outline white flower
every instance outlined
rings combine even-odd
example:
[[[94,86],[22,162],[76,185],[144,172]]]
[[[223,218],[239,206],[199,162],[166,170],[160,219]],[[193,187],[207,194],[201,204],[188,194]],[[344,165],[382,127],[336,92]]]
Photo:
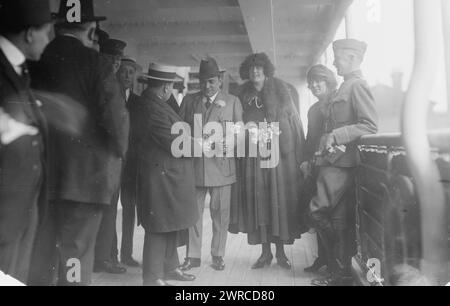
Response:
[[[213,102],[218,106],[222,108],[226,106],[226,102],[222,100],[218,100],[218,101]]]

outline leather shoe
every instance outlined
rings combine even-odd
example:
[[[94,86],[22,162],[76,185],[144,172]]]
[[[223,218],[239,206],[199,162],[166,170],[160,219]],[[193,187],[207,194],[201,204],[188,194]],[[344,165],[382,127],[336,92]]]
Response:
[[[127,272],[126,268],[120,266],[109,261],[104,261],[98,262],[98,261],[94,263],[94,267],[93,272],[96,273],[104,272],[112,274],[123,274]]]
[[[148,282],[144,282],[144,286],[173,286],[169,284],[164,280],[162,279],[158,279],[153,281]]]
[[[313,273],[317,272],[323,267],[327,265],[325,261],[323,259],[319,258],[317,258],[311,266],[304,269],[305,272],[309,273]]]
[[[179,281],[193,281],[197,278],[193,275],[185,273],[178,268],[166,274],[166,279],[174,280]]]
[[[291,270],[292,267],[290,262],[289,261],[286,257],[277,257],[277,264],[284,269],[289,270]]]
[[[260,269],[264,267],[265,266],[270,266],[273,259],[273,255],[268,256],[262,255],[261,256],[252,266],[251,269]]]
[[[200,258],[189,258],[189,257],[185,259],[185,262],[178,268],[182,271],[187,271],[193,268],[195,268],[200,267],[201,263],[201,262]]]
[[[130,267],[140,267],[139,261],[138,263],[135,259],[134,259],[131,257],[127,258],[122,258],[121,263]]]
[[[212,268],[216,270],[217,271],[223,271],[225,268],[225,264],[223,258],[218,256],[213,256]]]

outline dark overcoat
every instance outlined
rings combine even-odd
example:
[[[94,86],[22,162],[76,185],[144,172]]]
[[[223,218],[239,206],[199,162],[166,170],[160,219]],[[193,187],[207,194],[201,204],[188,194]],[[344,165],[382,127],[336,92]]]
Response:
[[[46,206],[45,180],[46,176],[46,152],[45,147],[47,136],[46,121],[28,85],[20,79],[2,51],[0,51],[0,107],[10,116],[16,120],[39,129],[39,134],[32,136],[23,136],[8,145],[0,145],[0,246],[7,244],[17,239],[29,224],[32,205],[38,200],[41,215]]]
[[[173,124],[183,121],[167,102],[163,101],[148,90],[142,96],[139,115],[138,158],[138,189],[137,193],[138,215],[139,220],[146,230],[155,233],[167,233],[187,229],[195,225],[199,217],[195,194],[195,180],[193,159],[184,157],[178,158],[174,157],[171,149],[173,141],[177,138],[179,134],[171,134]]]
[[[82,130],[77,136],[69,136],[56,129],[51,129],[51,161],[50,190],[52,199],[60,199],[86,203],[110,205],[113,195],[119,189],[122,166],[122,160],[125,156],[128,144],[129,120],[124,101],[118,93],[118,86],[110,64],[105,61],[96,50],[85,47],[78,39],[68,36],[57,36],[47,47],[40,62],[31,67],[34,85],[38,89],[53,93],[63,94],[81,104],[86,110],[86,116]]]
[[[129,144],[128,149],[125,160],[122,174],[121,189],[121,202],[133,205],[137,204],[136,203],[137,165],[137,147],[138,143],[137,138],[139,126],[137,123],[137,118],[139,113],[139,109],[140,97],[134,93],[130,93],[129,100],[125,103],[128,110],[130,119],[130,123]]]

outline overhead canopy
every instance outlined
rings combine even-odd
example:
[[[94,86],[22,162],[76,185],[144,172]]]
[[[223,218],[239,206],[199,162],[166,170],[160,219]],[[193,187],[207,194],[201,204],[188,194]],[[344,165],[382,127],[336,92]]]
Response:
[[[340,23],[351,0],[129,0],[123,1],[95,0],[96,12],[108,16],[108,20],[102,24],[102,28],[106,29],[112,37],[124,40],[128,43],[127,54],[137,59],[142,66],[147,66],[150,61],[154,61],[197,68],[201,58],[208,55],[216,58],[220,66],[226,69],[233,80],[239,82],[239,66],[247,55],[254,52],[266,52],[273,60],[277,68],[276,74],[281,78],[298,85],[303,81],[306,69],[314,63],[331,41]]]

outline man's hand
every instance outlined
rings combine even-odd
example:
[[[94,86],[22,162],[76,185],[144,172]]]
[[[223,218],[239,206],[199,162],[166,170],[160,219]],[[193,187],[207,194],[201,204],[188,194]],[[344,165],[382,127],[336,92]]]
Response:
[[[304,161],[300,166],[300,171],[302,172],[304,179],[312,175],[311,163],[308,161]]]
[[[32,126],[27,125],[16,120],[11,117],[0,108],[0,140],[1,144],[6,145],[11,143],[21,137],[26,135],[33,136],[39,133],[38,129]]]
[[[326,136],[324,146],[325,144],[325,150],[329,152],[330,152],[334,149],[332,148],[337,145],[335,138],[333,134],[327,134]]]

